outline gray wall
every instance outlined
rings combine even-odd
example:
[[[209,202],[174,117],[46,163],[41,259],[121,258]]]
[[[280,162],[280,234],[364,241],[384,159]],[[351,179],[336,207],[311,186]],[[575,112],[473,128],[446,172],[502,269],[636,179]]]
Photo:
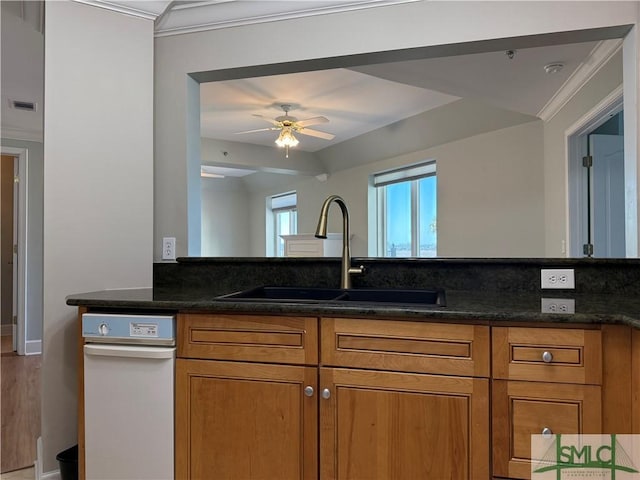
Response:
[[[278,191],[272,190],[254,192],[251,198],[251,236],[254,255],[264,255],[265,197],[285,191],[296,190],[298,197],[298,231],[302,234],[314,233],[321,202],[330,194],[341,194],[349,206],[352,238],[351,243],[353,256],[375,256],[375,228],[370,221],[371,215],[375,215],[375,202],[371,203],[374,194],[368,178],[374,173],[430,159],[436,160],[438,180],[438,255],[460,257],[544,257],[543,164],[542,151],[543,145],[541,120],[526,123],[477,135],[425,149],[340,171],[330,175],[326,182],[309,179],[290,184]],[[341,232],[341,218],[337,209],[330,212],[329,231]]]
[[[199,170],[200,146],[197,140],[187,141],[187,125],[196,121],[186,105],[194,103],[195,87],[188,73],[314,59],[404,48],[421,47],[576,30],[613,25],[636,24],[638,15],[637,2],[588,2],[588,9],[583,2],[415,2],[392,7],[383,7],[344,13],[223,29],[197,33],[157,38],[155,53],[155,140],[156,204],[154,210],[154,257],[159,260],[162,236],[176,236],[178,255],[200,255],[199,245],[189,250],[190,234],[200,240],[200,212],[198,200],[191,196],[199,194]],[[270,38],[268,48],[256,48],[256,39]],[[310,40],[303,42],[290,42],[300,36]],[[358,25],[358,36],[353,35],[353,25]],[[494,44],[494,49],[499,49],[506,44]],[[637,70],[637,58],[633,65]]]
[[[37,341],[42,340],[42,329],[43,310],[42,306],[43,284],[43,192],[44,170],[43,143],[21,140],[7,139],[3,138],[1,142],[2,146],[27,149],[28,207],[27,215],[28,219],[27,226],[27,250],[28,254],[26,268],[27,281],[26,296],[26,341]]]
[[[202,178],[202,256],[235,256],[239,257],[250,256],[249,246],[251,233],[248,212],[248,194],[241,179],[235,178],[226,179]]]
[[[74,2],[46,2],[45,94],[47,101],[44,123],[45,168],[44,173],[44,336],[42,372],[42,413],[43,471],[58,470],[55,454],[77,442],[77,309],[66,305],[65,296],[74,293],[113,288],[150,287],[152,282],[153,188],[153,22]]]
[[[600,101],[623,83],[622,52],[618,52],[590,80],[551,120],[547,121],[544,126],[545,188],[545,195],[546,255],[552,257],[563,257],[562,242],[566,241],[567,249],[570,243],[567,237],[567,193],[566,136],[565,132],[583,116],[596,106]]]

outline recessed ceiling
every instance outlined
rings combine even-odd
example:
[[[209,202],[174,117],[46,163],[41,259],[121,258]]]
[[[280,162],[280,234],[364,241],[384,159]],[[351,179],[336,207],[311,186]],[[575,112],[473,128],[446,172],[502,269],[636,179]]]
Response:
[[[375,77],[346,69],[307,72],[206,83],[201,85],[201,137],[270,146],[274,146],[277,133],[272,131],[238,134],[243,131],[270,127],[269,123],[255,115],[273,118],[283,115],[281,104],[292,104],[290,115],[300,120],[318,116],[325,116],[329,122],[311,128],[336,135],[332,141],[296,134],[300,142],[297,149],[312,152],[382,127],[397,121],[456,100],[456,97]]]
[[[472,98],[505,109],[536,116],[570,77],[589,58],[598,41],[524,49],[515,52],[512,59],[503,51],[373,65],[348,69],[336,69],[205,83],[201,85],[201,137],[274,147],[277,131],[240,134],[236,132],[269,127],[267,123],[256,115],[272,118],[282,115],[281,104],[293,104],[291,114],[299,120],[322,115],[330,121],[316,128],[336,136],[330,141],[299,135],[300,144],[296,148],[310,153],[462,98]],[[562,62],[565,67],[559,72],[550,75],[544,71],[545,64]]]

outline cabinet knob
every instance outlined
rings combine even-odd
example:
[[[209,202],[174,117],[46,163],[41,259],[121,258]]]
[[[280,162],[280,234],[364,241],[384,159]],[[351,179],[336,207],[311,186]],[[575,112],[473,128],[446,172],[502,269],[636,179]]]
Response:
[[[322,390],[322,398],[325,399],[329,399],[331,395],[330,389],[326,388]]]
[[[304,392],[305,396],[310,397],[312,397],[314,393],[314,388],[311,386],[307,386],[304,388]]]
[[[541,434],[546,438],[550,438],[553,434],[552,430],[550,428],[546,427],[545,426],[542,430]]]
[[[553,357],[552,353],[548,351],[544,351],[542,355],[542,360],[546,363],[551,363],[553,359]]]

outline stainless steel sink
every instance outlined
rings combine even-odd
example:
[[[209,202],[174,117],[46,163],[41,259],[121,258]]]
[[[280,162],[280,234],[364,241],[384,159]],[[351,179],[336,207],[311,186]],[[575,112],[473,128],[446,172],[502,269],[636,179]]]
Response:
[[[315,303],[332,303],[345,304],[349,303],[376,304],[413,305],[435,307],[446,307],[445,292],[441,289],[353,289],[285,287],[278,287],[262,286],[218,297],[219,300],[278,302]]]

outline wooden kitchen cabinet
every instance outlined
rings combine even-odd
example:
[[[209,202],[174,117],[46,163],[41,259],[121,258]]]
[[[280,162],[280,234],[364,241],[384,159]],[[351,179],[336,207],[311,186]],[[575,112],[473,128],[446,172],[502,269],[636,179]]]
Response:
[[[340,479],[404,479],[423,478],[472,479],[489,478],[489,385],[486,379],[335,368],[320,368],[321,397],[320,402],[320,478],[325,480]]]
[[[421,322],[335,318],[323,318],[321,322],[320,417],[320,476],[323,480],[436,478],[459,479],[488,478],[490,469],[489,386],[490,330],[488,326],[444,324]]]
[[[553,433],[631,433],[632,413],[631,329],[614,325],[559,328],[445,323],[383,319],[295,317],[193,313],[180,315],[176,377],[176,479],[312,479],[334,480],[437,478],[473,480],[495,478],[530,479],[530,435],[548,429]]]
[[[317,389],[317,368],[312,367],[204,360],[177,359],[176,371],[176,479],[270,480],[274,479],[293,480],[317,478],[317,397],[305,395],[305,388]]]
[[[600,330],[560,328],[492,327],[493,350],[493,378],[533,381],[586,384],[602,384],[602,334]]]
[[[531,479],[531,435],[546,432],[550,434],[589,434],[602,433],[601,386],[517,381],[494,380],[492,385],[493,453],[493,476],[523,479]]]
[[[230,480],[317,479],[318,462],[317,387],[318,319],[313,317],[290,317],[249,315],[189,314],[178,315],[178,359],[176,365],[176,479],[208,480],[216,478]]]
[[[493,358],[492,383],[492,412],[493,476],[517,479],[531,479],[531,434],[594,434],[603,432],[602,393],[603,352],[602,331],[570,328],[492,327],[492,354]]]
[[[313,479],[365,479],[446,478],[463,480],[489,477],[490,446],[489,411],[489,327],[397,321],[237,315],[188,314],[179,316],[178,357],[176,371],[176,479]]]

